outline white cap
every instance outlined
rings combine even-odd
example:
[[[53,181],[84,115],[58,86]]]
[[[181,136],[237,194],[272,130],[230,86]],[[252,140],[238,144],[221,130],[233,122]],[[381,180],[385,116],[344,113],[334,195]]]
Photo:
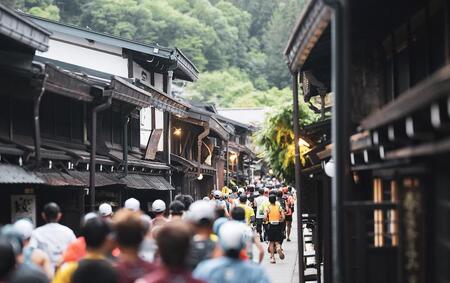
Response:
[[[214,220],[215,218],[215,209],[213,203],[210,201],[202,200],[200,200],[195,202],[190,206],[189,210],[186,216],[189,221],[196,223],[203,219]]]
[[[20,219],[13,224],[13,228],[23,237],[21,238],[25,240],[30,238],[34,228],[33,224],[30,220],[26,219]]]
[[[217,190],[216,189],[213,193],[213,196],[216,198],[220,198],[222,195],[221,191]]]
[[[85,214],[83,218],[83,225],[88,221],[91,219],[93,219],[99,216],[98,215],[98,214],[94,212],[90,212],[86,214]]]
[[[112,206],[110,204],[106,203],[102,203],[99,207],[99,212],[100,216],[104,217],[112,215]]]
[[[152,211],[155,212],[164,212],[166,210],[166,206],[165,202],[159,199],[155,200],[152,204]]]
[[[245,224],[234,221],[229,221],[220,226],[219,232],[219,242],[223,250],[227,251],[228,250],[239,250],[243,248],[245,244],[245,230],[244,228]]]
[[[240,193],[245,193],[245,190],[243,188],[239,188],[238,191]]]
[[[205,201],[209,201],[210,199],[206,196],[202,199]]]
[[[124,204],[124,208],[128,209],[132,211],[139,211],[140,209],[140,203],[137,199],[133,198],[130,198],[126,200]]]

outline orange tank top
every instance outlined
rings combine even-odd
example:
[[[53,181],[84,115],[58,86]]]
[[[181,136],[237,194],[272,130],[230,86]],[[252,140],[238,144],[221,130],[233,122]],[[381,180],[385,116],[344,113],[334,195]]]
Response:
[[[279,205],[269,205],[268,210],[268,218],[269,222],[276,222],[281,221],[281,209]]]

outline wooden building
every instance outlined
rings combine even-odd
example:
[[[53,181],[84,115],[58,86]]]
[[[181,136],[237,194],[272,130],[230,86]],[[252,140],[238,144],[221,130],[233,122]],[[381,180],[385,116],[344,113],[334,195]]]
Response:
[[[149,46],[38,18],[21,16],[0,4],[1,22],[1,92],[0,147],[1,223],[7,223],[20,217],[29,217],[39,225],[41,209],[46,202],[55,201],[61,205],[65,216],[63,222],[77,229],[80,218],[85,211],[97,208],[100,202],[109,202],[115,207],[120,207],[125,199],[131,196],[141,199],[141,209],[148,211],[152,201],[159,198],[169,201],[173,188],[170,184],[170,121],[172,115],[187,116],[188,106],[169,95],[172,79],[195,80],[198,76],[194,65],[177,49]],[[141,142],[142,109],[148,109],[151,131],[146,140]],[[156,158],[157,151],[162,152],[162,162]]]
[[[225,144],[229,139],[230,133],[230,129],[218,121],[214,113],[193,105],[190,105],[187,118],[172,117],[172,163],[176,168],[173,174],[173,185],[178,189],[180,193],[189,194],[196,199],[200,199],[207,195],[213,190],[222,188],[224,186]]]
[[[225,165],[226,173],[225,184],[230,187],[230,181],[239,186],[247,185],[245,181],[250,181],[253,176],[253,162],[257,159],[256,155],[250,147],[250,139],[252,135],[256,130],[256,128],[250,125],[244,124],[235,120],[230,119],[220,115],[217,115],[217,119],[228,127],[232,129],[229,140],[225,147],[228,165],[226,162]]]
[[[330,1],[314,0],[308,2],[291,36],[285,53],[296,85],[299,76],[302,83],[304,77],[312,73],[323,88],[315,87],[316,95],[322,91],[333,94],[332,144],[328,149],[336,164],[332,174],[333,178],[321,184],[322,190],[333,193],[329,203],[322,203],[328,210],[332,221],[322,231],[324,242],[321,248],[327,256],[324,260],[325,282],[450,282],[450,273],[447,265],[450,259],[450,223],[446,220],[450,210],[449,178],[447,162],[450,156],[449,137],[450,49],[450,2],[445,0],[415,1]]]

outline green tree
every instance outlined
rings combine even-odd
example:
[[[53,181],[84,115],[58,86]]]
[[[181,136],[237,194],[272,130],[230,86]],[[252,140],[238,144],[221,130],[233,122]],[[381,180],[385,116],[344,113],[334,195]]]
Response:
[[[294,161],[295,155],[295,142],[293,130],[293,115],[292,104],[286,104],[267,118],[263,127],[257,134],[256,139],[257,143],[262,149],[262,157],[269,163],[275,174],[283,178],[288,182],[293,182],[295,178],[295,165]],[[311,111],[305,104],[300,104],[299,111],[299,122],[301,127],[315,122],[318,120],[318,116]],[[301,154],[309,150],[306,146],[301,146],[300,149]],[[302,157],[302,162],[304,162]]]
[[[240,69],[235,68],[224,71],[217,71],[201,73],[198,81],[188,87],[188,97],[193,100],[199,102],[213,103],[221,107],[258,107],[271,106],[276,107],[285,103],[291,100],[291,92],[289,88],[282,89],[272,88],[264,90],[260,90],[255,87],[247,74]]]
[[[305,2],[304,0],[281,0],[278,7],[274,12],[268,27],[263,36],[263,48],[264,52],[267,56],[266,67],[266,78],[271,84],[280,88],[288,86],[290,81],[290,75],[285,62],[285,58],[283,52],[290,34],[291,33],[295,22]]]

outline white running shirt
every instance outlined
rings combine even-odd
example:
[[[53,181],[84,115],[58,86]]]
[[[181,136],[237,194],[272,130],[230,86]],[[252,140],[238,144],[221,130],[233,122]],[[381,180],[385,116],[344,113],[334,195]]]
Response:
[[[32,233],[29,246],[32,247],[37,248],[45,252],[49,256],[53,269],[60,263],[61,257],[63,253],[71,242],[75,241],[76,237],[73,231],[69,228],[65,226],[58,223],[49,223],[35,229]]]

